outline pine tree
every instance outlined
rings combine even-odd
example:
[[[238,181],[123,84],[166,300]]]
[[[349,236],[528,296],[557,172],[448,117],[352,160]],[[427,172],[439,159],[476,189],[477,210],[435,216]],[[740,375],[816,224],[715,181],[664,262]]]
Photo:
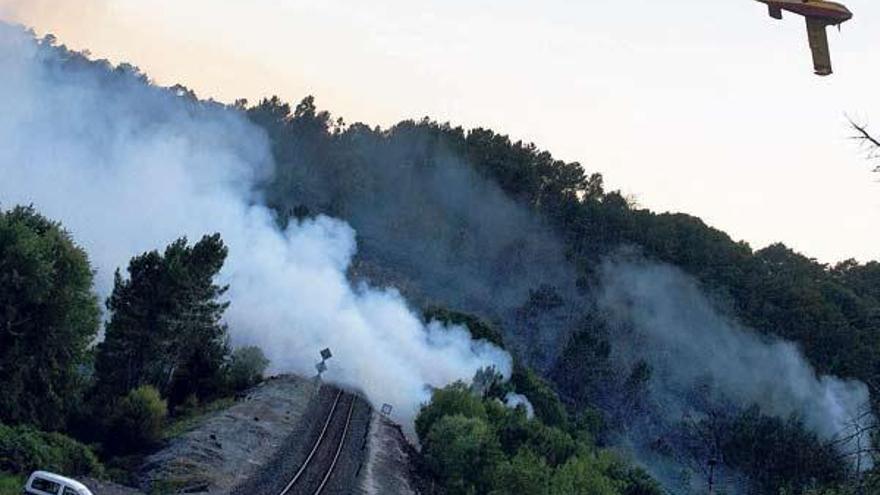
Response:
[[[153,385],[173,406],[192,394],[200,396],[210,395],[219,384],[219,375],[228,352],[227,329],[221,320],[228,303],[220,300],[228,287],[216,285],[213,280],[222,267],[228,252],[218,233],[204,238],[190,248],[185,237],[170,244],[162,255],[154,250],[133,258],[128,267],[128,279],[117,271],[113,291],[106,303],[111,316],[106,326],[105,340],[99,345],[96,364],[97,390],[100,397],[109,398],[121,396],[142,385]]]

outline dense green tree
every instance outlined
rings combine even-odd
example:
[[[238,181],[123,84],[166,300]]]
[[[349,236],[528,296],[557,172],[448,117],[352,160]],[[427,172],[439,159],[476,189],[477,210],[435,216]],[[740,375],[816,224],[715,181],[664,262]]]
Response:
[[[142,450],[156,445],[161,439],[163,425],[168,412],[167,403],[155,388],[149,385],[144,385],[130,391],[122,398],[115,403],[110,420],[108,440],[108,446],[112,451],[124,453]]]
[[[568,413],[563,403],[552,386],[531,369],[523,365],[516,364],[511,378],[511,382],[517,391],[527,397],[532,405],[536,416],[547,425],[567,429],[571,426],[568,419]]]
[[[558,469],[551,480],[551,488],[549,493],[553,495],[616,495],[621,493],[620,484],[603,473],[610,468],[613,461],[606,457],[595,459],[587,457],[580,457],[572,459]]]
[[[725,463],[735,469],[746,474],[753,482],[758,493],[774,495],[785,489],[790,493],[800,493],[805,489],[820,486],[831,486],[844,481],[847,474],[848,464],[844,462],[832,443],[822,441],[814,434],[808,432],[798,418],[793,417],[786,421],[761,414],[757,408],[753,407],[734,418],[727,420],[718,428],[721,436],[721,450]]]
[[[78,406],[85,379],[85,371],[89,358],[88,348],[96,336],[99,322],[99,308],[92,290],[92,273],[86,254],[60,225],[43,217],[31,207],[17,207],[7,211],[0,211],[0,420],[13,423],[31,423],[47,429],[63,428],[69,414]]]
[[[462,382],[457,382],[441,389],[434,390],[431,402],[423,406],[415,421],[415,428],[419,438],[425,438],[435,422],[445,416],[458,415],[469,418],[485,419],[487,415],[485,406],[481,398],[472,393],[469,387]]]
[[[468,314],[436,306],[433,306],[424,311],[424,317],[426,321],[436,320],[445,324],[464,325],[469,331],[475,340],[485,340],[499,347],[504,348],[503,338],[499,330],[492,324],[478,317]]]
[[[598,397],[615,378],[610,358],[611,344],[605,327],[599,318],[587,320],[580,330],[574,333],[551,371],[550,375],[559,390],[580,408],[596,402]]]
[[[546,425],[538,418],[528,419],[523,409],[510,409],[493,397],[480,399],[460,383],[434,391],[434,401],[424,406],[416,420],[417,428],[428,429],[420,437],[429,474],[451,493],[530,494],[561,494],[661,495],[660,487],[642,471],[631,467],[607,452],[596,449],[587,439],[574,437],[562,429]],[[572,423],[567,419],[562,423]]]
[[[487,408],[490,412],[489,416],[498,436],[503,449],[508,456],[514,456],[521,448],[527,448],[530,452],[540,455],[543,461],[554,468],[566,461],[579,452],[579,446],[574,438],[566,432],[560,429],[546,425],[539,420],[527,418],[525,414],[520,411],[513,411],[494,401]],[[582,451],[584,446],[580,446]]]
[[[494,470],[503,457],[497,437],[486,420],[475,417],[469,417],[459,414],[455,414],[442,417],[432,425],[423,443],[423,452],[428,466],[443,482],[450,495],[487,493],[491,485],[491,478]]]
[[[518,495],[525,494],[544,495],[549,493],[550,483],[553,472],[544,459],[527,448],[521,448],[510,460],[501,462],[495,470],[493,482],[494,489],[490,493],[494,495]]]
[[[219,300],[228,288],[214,284],[214,279],[221,268],[228,252],[218,233],[203,238],[191,247],[184,237],[169,245],[163,253],[152,251],[133,258],[128,267],[129,278],[124,278],[117,270],[113,292],[106,303],[111,316],[106,326],[105,340],[99,345],[96,362],[97,392],[103,398],[119,397],[143,385],[154,385],[174,406],[191,395],[206,396],[215,393],[222,383],[222,370],[229,351],[226,328],[220,319],[228,304]]]

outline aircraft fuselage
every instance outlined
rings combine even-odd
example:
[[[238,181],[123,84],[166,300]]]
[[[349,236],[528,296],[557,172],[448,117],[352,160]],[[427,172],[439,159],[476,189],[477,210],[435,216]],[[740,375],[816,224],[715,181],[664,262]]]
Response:
[[[759,2],[767,4],[770,9],[778,11],[784,10],[821,21],[829,25],[837,25],[850,20],[853,16],[852,12],[845,6],[839,3],[821,0],[758,0]]]
[[[813,58],[815,75],[826,76],[832,74],[831,59],[826,30],[829,25],[840,25],[853,17],[852,12],[845,6],[839,3],[822,0],[756,0],[767,5],[769,15],[776,19],[783,19],[783,10],[805,16],[809,43]]]

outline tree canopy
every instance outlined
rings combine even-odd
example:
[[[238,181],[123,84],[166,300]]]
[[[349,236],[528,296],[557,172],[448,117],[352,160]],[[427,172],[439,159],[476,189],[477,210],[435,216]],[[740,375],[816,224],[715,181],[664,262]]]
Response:
[[[190,247],[184,237],[170,244],[163,253],[152,251],[133,258],[128,267],[128,279],[117,271],[113,291],[107,302],[110,317],[106,326],[105,339],[98,347],[96,362],[97,391],[103,397],[118,397],[143,385],[153,385],[173,404],[181,403],[190,394],[203,394],[219,385],[219,376],[228,353],[227,330],[221,319],[228,304],[220,299],[228,288],[214,283],[214,279],[221,268],[228,252],[218,233],[203,238]]]
[[[97,335],[100,314],[96,296],[92,291],[92,271],[86,254],[60,225],[43,217],[31,207],[17,207],[7,211],[0,211],[0,392],[0,422],[29,423],[48,429],[62,428],[77,405],[87,379],[87,370],[90,358],[89,347]]]

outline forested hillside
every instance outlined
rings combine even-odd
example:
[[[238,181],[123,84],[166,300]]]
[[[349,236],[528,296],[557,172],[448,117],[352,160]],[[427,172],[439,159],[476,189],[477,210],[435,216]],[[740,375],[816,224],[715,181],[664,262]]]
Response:
[[[335,119],[309,96],[293,107],[277,98],[227,105],[201,100],[185,87],[157,88],[132,65],[111,66],[46,40],[0,46],[2,55],[34,69],[39,86],[8,87],[48,106],[40,117],[0,127],[11,157],[35,143],[32,164],[50,160],[41,152],[66,146],[79,152],[49,155],[76,172],[51,175],[87,214],[71,217],[78,230],[29,206],[3,203],[0,226],[0,389],[0,471],[20,473],[42,466],[121,478],[141,454],[169,433],[169,423],[258,382],[268,363],[257,347],[230,347],[230,333],[268,344],[279,368],[312,371],[311,353],[331,338],[338,362],[356,363],[336,377],[367,394],[388,393],[406,407],[426,400],[413,426],[424,450],[420,471],[436,482],[437,493],[595,493],[620,494],[704,493],[709,488],[741,494],[860,494],[880,490],[874,467],[880,374],[880,264],[846,261],[828,267],[779,243],[756,251],[689,215],[651,212],[606,186],[601,175],[491,130],[462,128],[425,119],[382,129]],[[62,218],[72,206],[52,202],[59,194],[51,188],[41,196]],[[96,280],[96,264],[117,273],[103,289]],[[49,134],[45,141],[10,131],[20,127]],[[25,180],[0,191],[10,195],[39,183]],[[145,239],[150,247],[133,249],[123,235]],[[13,178],[32,170],[0,163]],[[192,244],[184,236],[192,229],[205,237]],[[18,60],[24,45],[38,56]]]
[[[356,273],[395,285],[425,305],[445,305],[495,321],[517,355],[544,372],[577,417],[600,412],[602,425],[595,432],[602,442],[615,443],[629,421],[646,450],[638,457],[660,464],[672,458],[695,478],[708,476],[707,461],[718,461],[734,487],[750,483],[762,493],[775,493],[783,487],[793,491],[860,478],[847,467],[854,453],[835,452],[832,438],[849,436],[849,430],[819,435],[809,432],[800,413],[773,414],[759,404],[713,398],[712,384],[694,385],[689,392],[695,396],[704,385],[705,399],[686,398],[690,411],[681,411],[675,424],[644,419],[665,406],[650,398],[653,365],[642,359],[622,366],[615,350],[621,339],[594,295],[602,292],[608,260],[633,259],[639,264],[670,264],[687,273],[715,310],[737,328],[755,329],[767,343],[780,339],[796,343],[817,373],[861,380],[874,390],[880,376],[880,300],[877,296],[880,264],[845,261],[830,267],[777,243],[757,251],[690,215],[652,212],[605,187],[602,176],[577,163],[561,162],[545,151],[487,129],[467,130],[427,119],[403,122],[387,130],[344,122],[317,108],[311,96],[293,108],[273,97],[250,107],[243,101],[237,105],[270,134],[278,172],[265,187],[269,203],[287,218],[322,213],[344,217],[358,230],[361,247]],[[523,228],[506,228],[503,218],[518,217]],[[778,456],[778,463],[764,464],[756,459]],[[496,198],[499,189],[514,206]],[[707,326],[698,330],[709,335],[717,330]]]
[[[589,172],[581,163],[556,161],[550,153],[487,129],[464,129],[426,119],[403,122],[387,130],[333,120],[328,112],[319,111],[310,96],[293,109],[274,97],[247,109],[250,119],[266,128],[272,138],[279,172],[267,187],[270,202],[290,214],[320,212],[358,219],[363,213],[355,211],[361,201],[384,200],[385,190],[407,195],[418,169],[448,167],[451,160],[465,163],[481,176],[492,181],[518,203],[541,215],[564,242],[565,257],[578,268],[574,275],[583,288],[594,282],[595,270],[602,258],[625,246],[637,246],[646,257],[676,265],[697,278],[712,295],[729,304],[732,312],[755,330],[797,341],[820,372],[857,378],[873,385],[880,379],[880,333],[878,329],[880,305],[880,262],[861,264],[848,259],[830,267],[778,243],[757,251],[688,214],[656,213],[633,204],[616,191],[606,191],[601,174]],[[447,226],[425,218],[426,230]],[[450,188],[448,201],[467,200]],[[391,216],[408,219],[410,211],[386,212]],[[433,232],[437,242],[445,242],[446,231]],[[310,188],[310,182],[327,182]]]

